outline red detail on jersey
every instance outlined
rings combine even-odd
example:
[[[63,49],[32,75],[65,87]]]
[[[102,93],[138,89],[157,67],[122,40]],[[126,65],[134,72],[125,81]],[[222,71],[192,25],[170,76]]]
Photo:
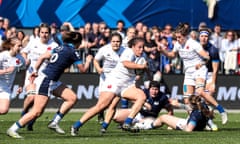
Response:
[[[18,65],[20,64],[20,60],[18,58],[16,61],[17,66]]]
[[[48,46],[47,50],[51,50],[53,48],[49,47]]]
[[[107,88],[111,89],[112,87],[112,85],[108,85]]]
[[[186,46],[186,49],[189,49],[189,46]]]

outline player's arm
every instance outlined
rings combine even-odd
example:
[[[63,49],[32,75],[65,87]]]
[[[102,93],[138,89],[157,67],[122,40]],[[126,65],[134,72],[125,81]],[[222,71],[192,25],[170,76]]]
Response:
[[[164,55],[170,58],[175,58],[177,56],[177,52],[175,51],[168,51],[164,48],[162,46],[158,46],[158,51],[162,53]]]
[[[102,67],[100,65],[99,61],[95,59],[93,61],[94,66],[99,74],[101,74],[103,71]]]
[[[39,68],[45,59],[50,59],[52,54],[50,51],[48,51],[46,52],[39,57],[35,65],[35,69],[37,72]]]
[[[196,123],[194,121],[190,121],[185,128],[184,131],[188,132],[192,132],[196,126]]]
[[[133,62],[125,60],[126,61],[122,61],[122,62],[124,66],[125,67],[131,69],[143,69],[147,68],[147,63],[141,64],[137,64]]]
[[[5,74],[7,74],[13,72],[15,67],[14,66],[10,66],[10,67],[4,69],[0,69],[0,75]]]
[[[83,73],[87,71],[93,58],[93,56],[92,55],[88,55],[86,58],[86,60],[85,64],[78,64],[77,66],[80,72]]]
[[[212,81],[215,85],[216,81],[217,75],[219,67],[219,62],[212,62],[213,73],[212,77]]]

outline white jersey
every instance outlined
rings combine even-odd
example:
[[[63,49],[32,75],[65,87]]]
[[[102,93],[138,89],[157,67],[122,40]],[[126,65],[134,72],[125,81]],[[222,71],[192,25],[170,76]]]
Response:
[[[5,92],[10,93],[11,91],[12,86],[15,79],[16,74],[17,70],[24,66],[25,62],[23,57],[19,54],[16,56],[11,56],[9,52],[10,51],[4,51],[0,53],[0,68],[1,70],[6,69],[10,67],[14,67],[14,69],[11,73],[3,74],[0,75],[0,93],[3,92]]]
[[[114,69],[111,71],[110,76],[119,79],[130,81],[135,79],[136,73],[135,75],[135,70],[133,69],[129,69],[124,66],[122,62],[124,61],[128,61],[135,62],[136,58],[137,58],[132,50],[133,49],[127,48],[126,47],[120,58],[120,60]]]
[[[125,48],[124,47],[120,47],[118,51],[114,51],[111,46],[111,43],[100,48],[95,56],[95,59],[98,61],[102,61],[103,67],[102,65],[103,71],[103,73],[101,73],[99,83],[99,92],[101,92],[106,78],[110,75],[109,74],[112,70],[116,66],[120,59],[120,57],[123,52]]]
[[[30,60],[30,64],[26,72],[25,81],[25,86],[29,83],[28,78],[30,74],[31,72],[32,74],[33,68],[34,68],[39,57],[47,51],[49,50],[50,51],[56,47],[58,46],[58,44],[52,40],[49,40],[47,44],[42,43],[39,38],[38,40],[34,40],[29,42],[29,44],[20,52],[26,53],[29,60]],[[39,72],[43,72],[41,71],[47,66],[47,62],[46,61],[40,66],[39,71]]]
[[[184,69],[185,70],[189,68],[190,67],[194,67],[192,66],[196,67],[195,66],[203,61],[202,57],[198,54],[201,50],[203,50],[202,46],[197,41],[190,38],[190,40],[189,38],[184,46],[183,46],[177,42],[174,46],[173,51],[178,52],[179,54],[179,55],[183,61]]]
[[[119,47],[121,48],[117,51],[114,51],[111,46],[111,44],[107,44],[109,45],[106,45],[100,48],[95,56],[95,59],[98,61],[102,61],[103,67],[102,65],[103,71],[104,73],[108,73],[111,72],[111,71],[117,64],[119,60],[121,55],[123,52],[125,48],[123,47]]]

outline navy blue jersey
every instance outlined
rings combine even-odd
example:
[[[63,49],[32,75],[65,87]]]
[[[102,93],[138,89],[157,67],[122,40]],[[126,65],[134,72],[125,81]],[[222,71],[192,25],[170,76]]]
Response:
[[[58,47],[54,49],[53,50],[52,55],[47,66],[43,71],[43,72],[50,80],[57,81],[66,68],[70,67],[73,63],[77,64],[81,64],[82,62],[82,58],[81,60],[80,56],[77,51],[76,52],[74,48],[72,45],[68,44],[64,44],[64,45]]]
[[[167,108],[170,104],[168,98],[164,93],[160,92],[159,92],[157,96],[153,98],[149,95],[149,90],[144,90],[145,93],[147,97],[146,102],[150,104],[152,108],[149,112],[149,110],[141,109],[140,111],[141,115],[146,116],[144,117],[148,117],[150,116],[156,118],[161,110],[163,108]]]
[[[200,110],[193,110],[190,115],[187,123],[191,123],[191,124],[195,125],[194,131],[201,131],[205,128],[207,124],[208,118],[205,116],[204,115]]]
[[[210,59],[208,63],[207,64],[208,72],[213,72],[212,63],[213,62],[220,62],[219,51],[215,46],[210,43],[208,43],[206,47],[203,48],[209,53]]]

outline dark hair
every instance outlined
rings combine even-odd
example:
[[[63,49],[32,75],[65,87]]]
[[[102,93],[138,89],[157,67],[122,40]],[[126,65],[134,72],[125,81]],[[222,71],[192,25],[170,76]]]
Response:
[[[133,48],[131,47],[135,45],[139,42],[145,42],[144,38],[140,37],[135,37],[129,41],[128,44],[129,48]]]
[[[80,46],[82,39],[82,38],[81,34],[78,32],[67,32],[62,35],[62,39],[64,43],[72,43],[77,48],[79,44]]]
[[[189,97],[189,100],[191,104],[193,109],[195,109],[200,110],[203,114],[204,115],[209,118],[213,118],[213,114],[208,108],[205,102],[203,102],[200,96],[193,95]]]
[[[49,25],[46,23],[41,23],[39,26],[39,33],[41,30],[41,28],[47,28],[49,33],[50,33],[51,29]]]
[[[123,20],[119,20],[118,19],[117,24],[120,23],[124,24],[122,25],[125,26],[125,22]]]
[[[113,32],[110,37],[110,40],[112,40],[112,38],[116,36],[116,37],[120,37],[119,38],[122,43],[122,36],[117,32]]]
[[[184,23],[180,23],[176,28],[175,32],[178,33],[182,34],[183,36],[187,36],[189,34],[190,30],[190,28],[185,24]]]
[[[151,81],[149,85],[149,89],[153,87],[161,88],[160,87],[160,83],[157,81]]]

